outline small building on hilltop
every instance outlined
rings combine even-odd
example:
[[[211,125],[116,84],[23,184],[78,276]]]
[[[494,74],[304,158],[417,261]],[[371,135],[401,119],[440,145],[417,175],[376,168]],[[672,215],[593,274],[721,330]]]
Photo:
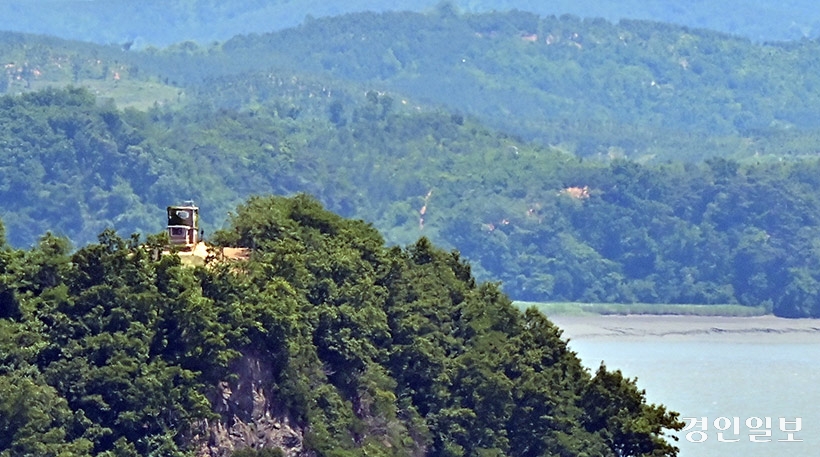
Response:
[[[171,245],[180,247],[193,248],[200,241],[199,220],[199,208],[195,206],[193,201],[186,201],[183,205],[167,207],[167,214],[168,218],[167,227]]]

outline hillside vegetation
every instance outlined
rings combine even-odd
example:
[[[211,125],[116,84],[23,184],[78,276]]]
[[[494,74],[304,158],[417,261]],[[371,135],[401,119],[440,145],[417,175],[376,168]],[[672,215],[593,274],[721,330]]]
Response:
[[[557,0],[535,3],[524,0],[455,0],[443,2],[439,0],[351,0],[331,3],[317,0],[249,0],[241,2],[223,2],[212,0],[144,0],[140,3],[112,0],[8,0],[0,3],[0,16],[8,19],[4,26],[16,31],[51,35],[103,44],[128,43],[136,47],[163,46],[187,40],[209,43],[228,39],[237,34],[264,33],[296,26],[309,17],[323,17],[368,11],[428,11],[445,4],[464,12],[483,13],[494,11],[524,10],[543,15],[573,14],[584,17],[601,18],[616,22],[623,18],[643,19],[722,31],[760,41],[795,40],[818,37],[820,18],[815,3],[809,0],[774,1],[770,0],[724,0],[720,2],[701,0],[621,0],[617,2],[604,2],[587,0]]]
[[[449,111],[476,118],[488,126],[543,145],[556,145],[583,157],[627,157],[634,160],[701,160],[715,156],[739,158],[815,156],[820,120],[816,114],[820,73],[816,71],[818,46],[816,41],[763,44],[714,32],[644,21],[625,20],[615,24],[570,16],[544,17],[524,12],[460,15],[443,7],[432,13],[365,13],[307,21],[299,27],[261,35],[238,36],[227,41],[198,45],[188,40],[162,50],[124,51],[118,46],[93,46],[8,34],[2,46],[10,58],[5,89],[8,94],[54,84],[90,86],[104,97],[117,97],[119,106],[134,105],[141,90],[145,95],[143,103],[177,104],[185,99],[203,100],[217,107],[243,108],[282,101],[276,84],[294,79],[312,80],[325,90],[327,104],[347,102],[343,93],[386,92],[413,105],[440,106]],[[314,89],[303,86],[295,105],[320,102],[305,99]],[[119,86],[133,88],[126,95]],[[143,81],[142,89],[131,85]]]
[[[443,6],[429,15],[410,13],[363,14],[309,21],[299,28],[266,35],[245,36],[203,47],[190,42],[143,52],[10,34],[1,43],[16,62],[6,68],[8,95],[0,99],[0,200],[11,246],[31,246],[47,231],[66,236],[80,247],[108,226],[123,234],[160,232],[164,206],[192,198],[202,206],[206,236],[219,229],[237,204],[255,193],[311,194],[336,213],[372,222],[392,245],[409,245],[423,235],[437,244],[459,250],[481,280],[501,280],[504,291],[517,300],[646,303],[742,304],[789,317],[819,316],[817,136],[815,42],[761,45],[715,33],[646,22],[611,23],[566,17],[544,18],[521,12],[461,16]],[[152,88],[174,94],[159,100]],[[117,97],[132,97],[120,106]]]
[[[174,254],[153,258],[152,249],[167,242],[161,237],[123,239],[107,230],[94,242],[71,253],[65,239],[45,235],[32,250],[16,250],[2,243],[0,251],[0,434],[0,456],[49,456],[226,455],[245,446],[266,446],[265,451],[243,450],[233,455],[277,455],[276,448],[290,456],[541,456],[546,455],[673,456],[678,453],[665,434],[683,427],[676,414],[649,403],[633,381],[602,366],[594,373],[587,372],[551,322],[535,310],[519,312],[494,284],[476,282],[459,254],[442,251],[423,238],[405,249],[386,247],[379,233],[369,225],[327,212],[314,199],[301,195],[293,198],[254,197],[238,207],[230,227],[214,236],[220,242],[256,248],[249,260],[238,264],[211,260],[207,266],[185,267]],[[243,424],[253,431],[245,442],[235,438],[211,447],[219,432]],[[276,423],[267,436],[262,425]]]
[[[818,238],[817,160],[746,165],[718,158],[703,164],[641,165],[621,159],[608,162],[582,161],[562,151],[529,146],[485,130],[464,119],[444,113],[411,114],[391,110],[391,99],[371,92],[369,101],[336,125],[329,119],[300,122],[286,114],[263,110],[241,113],[231,111],[174,113],[123,111],[97,104],[89,93],[76,90],[44,91],[4,100],[6,150],[1,197],[5,203],[3,217],[14,245],[29,243],[48,229],[80,240],[109,225],[125,232],[161,230],[163,205],[191,198],[204,203],[207,234],[237,200],[261,188],[280,194],[309,191],[338,212],[372,221],[395,243],[407,244],[424,235],[462,252],[483,279],[503,279],[505,290],[520,300],[600,301],[676,303],[739,303],[751,306],[763,305],[780,316],[817,316]]]
[[[518,12],[460,16],[442,9],[435,14],[423,15],[410,13],[364,14],[310,21],[295,29],[258,36],[236,37],[220,47],[231,68],[242,68],[241,62],[264,56],[271,67],[331,76],[336,79],[367,84],[378,90],[388,90],[476,118],[488,125],[541,144],[558,145],[582,157],[624,156],[639,160],[701,160],[715,155],[738,157],[804,154],[815,156],[819,123],[814,107],[818,102],[817,42],[808,41],[792,44],[761,45],[723,34],[642,21],[623,21],[616,25],[600,20],[584,20],[570,16],[543,18],[530,13]],[[180,80],[192,80],[194,75],[181,70]]]

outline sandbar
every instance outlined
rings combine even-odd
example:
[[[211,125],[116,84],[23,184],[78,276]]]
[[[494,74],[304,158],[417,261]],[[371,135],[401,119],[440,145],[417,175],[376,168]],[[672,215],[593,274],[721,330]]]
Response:
[[[820,343],[820,319],[788,319],[771,316],[741,317],[690,316],[678,315],[603,315],[581,316],[557,315],[547,317],[563,331],[562,337],[574,340],[608,339],[617,340],[640,340],[660,338],[664,340],[711,341],[786,343]]]

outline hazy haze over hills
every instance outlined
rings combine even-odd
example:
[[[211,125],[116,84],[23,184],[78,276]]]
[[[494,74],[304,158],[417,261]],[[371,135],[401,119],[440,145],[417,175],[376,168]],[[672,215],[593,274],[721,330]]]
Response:
[[[442,1],[432,0],[408,1],[360,0],[332,3],[309,0],[251,0],[240,2],[219,2],[212,0],[170,1],[145,0],[140,2],[88,0],[14,0],[0,3],[0,29],[58,36],[64,38],[101,43],[131,43],[135,46],[163,46],[186,40],[204,42],[226,40],[237,34],[263,33],[299,25],[307,16],[320,17],[363,11],[407,10],[426,11],[441,5]],[[817,37],[820,29],[820,12],[810,0],[772,1],[727,0],[719,2],[701,0],[649,1],[627,0],[621,1],[559,0],[543,3],[520,0],[458,0],[450,3],[465,12],[502,11],[516,9],[546,15],[570,14],[585,17],[602,17],[613,22],[623,19],[645,19],[716,30],[746,37],[756,41],[792,40],[807,37]]]

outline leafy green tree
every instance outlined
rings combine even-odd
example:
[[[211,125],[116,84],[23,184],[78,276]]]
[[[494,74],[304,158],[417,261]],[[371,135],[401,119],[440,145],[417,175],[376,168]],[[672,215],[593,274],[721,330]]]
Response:
[[[23,455],[62,456],[79,457],[91,455],[92,443],[84,438],[72,439],[70,431],[74,424],[73,414],[65,399],[61,397],[53,387],[31,378],[19,372],[0,375],[0,433],[0,455],[9,457]]]
[[[584,392],[581,403],[587,415],[583,425],[590,431],[601,435],[617,456],[640,456],[663,455],[674,452],[677,448],[664,439],[663,429],[675,430],[683,427],[677,413],[669,412],[662,406],[646,404],[645,392],[637,388],[634,380],[624,379],[619,370],[610,373],[602,363]]]

